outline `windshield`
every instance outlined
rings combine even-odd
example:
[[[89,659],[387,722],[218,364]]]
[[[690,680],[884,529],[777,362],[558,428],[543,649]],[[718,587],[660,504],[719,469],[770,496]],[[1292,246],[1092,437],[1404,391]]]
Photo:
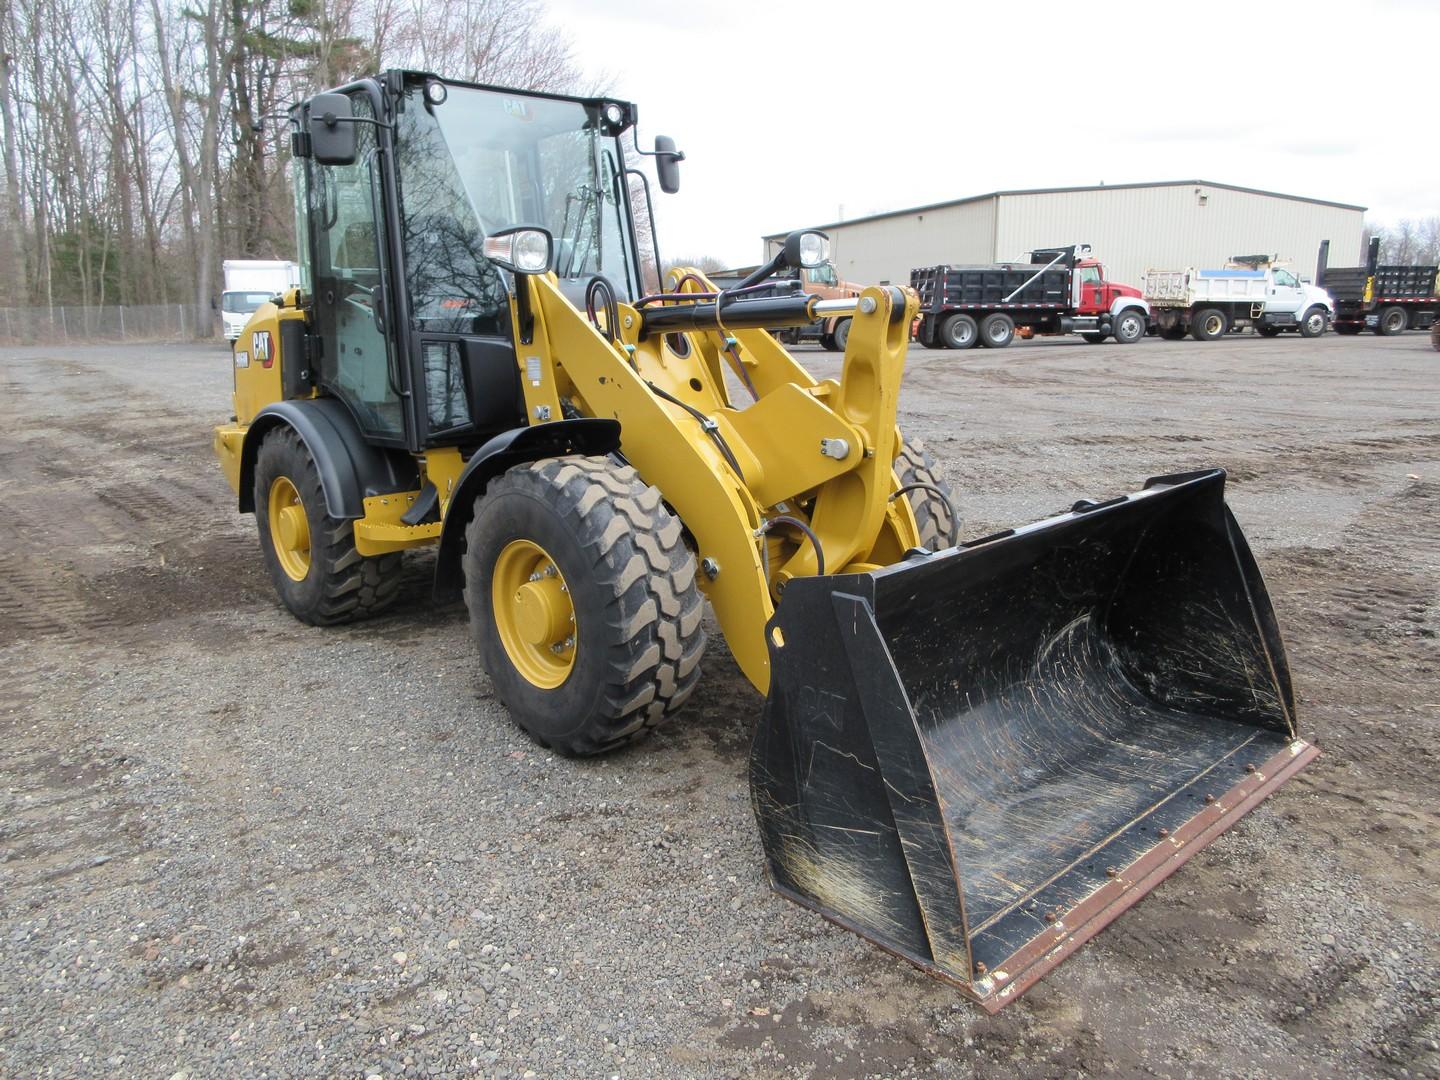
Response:
[[[418,86],[409,87],[397,124],[397,156],[408,283],[415,329],[502,334],[508,324],[508,286],[481,252],[485,236],[513,225],[545,226],[555,238],[555,269],[560,278],[587,279],[598,272],[609,278],[621,299],[633,299],[638,291],[629,253],[622,158],[616,137],[599,134],[586,107],[580,103],[450,85],[445,103],[431,107]]]
[[[270,300],[276,293],[265,291],[230,291],[222,293],[221,306],[223,311],[235,313],[253,313],[263,304]]]

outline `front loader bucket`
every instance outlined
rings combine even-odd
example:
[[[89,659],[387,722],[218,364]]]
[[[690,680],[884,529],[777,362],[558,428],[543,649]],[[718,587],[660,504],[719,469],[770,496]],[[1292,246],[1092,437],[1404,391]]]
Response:
[[[1292,690],[1283,647],[1259,570],[1223,498],[1224,472],[1215,470],[1151,480],[1145,490],[935,555],[917,556],[876,572],[791,580],[771,626],[772,683],[750,758],[752,796],[774,886],[782,893],[960,986],[992,1012],[1007,1003],[1293,775],[1318,752],[1295,736]]]

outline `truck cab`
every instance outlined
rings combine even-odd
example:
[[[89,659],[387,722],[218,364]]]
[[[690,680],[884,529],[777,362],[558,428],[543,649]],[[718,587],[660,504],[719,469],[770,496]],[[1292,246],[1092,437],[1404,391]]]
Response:
[[[1077,264],[1076,277],[1079,287],[1079,295],[1076,313],[1082,315],[1095,315],[1114,312],[1120,305],[1115,302],[1122,298],[1141,299],[1142,293],[1138,288],[1108,280],[1103,264],[1093,259],[1084,259]]]
[[[826,300],[859,297],[861,286],[840,279],[832,262],[827,261],[821,265],[800,270],[800,279],[803,292]],[[811,327],[799,328],[797,340],[818,340],[827,350],[844,352],[851,321],[849,317],[831,317],[819,321]]]

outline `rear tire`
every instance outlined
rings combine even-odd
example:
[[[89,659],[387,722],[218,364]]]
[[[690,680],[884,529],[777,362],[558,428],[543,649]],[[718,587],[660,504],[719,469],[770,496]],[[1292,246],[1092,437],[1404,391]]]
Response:
[[[1163,340],[1174,341],[1182,340],[1186,335],[1186,331],[1184,327],[1181,323],[1177,322],[1174,324],[1163,328],[1159,331],[1159,335]]]
[[[1306,310],[1301,317],[1299,327],[1300,335],[1305,338],[1317,338],[1323,335],[1326,329],[1327,317],[1325,309],[1316,305]]]
[[[1393,336],[1404,332],[1408,326],[1408,315],[1404,308],[1393,306],[1382,310],[1379,314],[1376,326],[1376,332],[1383,336]]]
[[[825,350],[830,351],[837,351],[837,346],[833,336],[829,334],[823,334],[820,338],[820,343]]]
[[[983,346],[991,348],[1002,348],[1010,345],[1015,335],[1015,325],[1013,319],[1005,313],[996,312],[987,316],[981,321],[979,329],[979,340]]]
[[[262,549],[271,580],[284,606],[304,623],[321,626],[339,624],[374,615],[389,607],[399,596],[403,556],[398,552],[372,557],[361,556],[356,549],[352,521],[330,517],[316,466],[308,448],[293,429],[281,426],[266,434],[257,454],[254,473],[254,508]]]
[[[937,466],[921,441],[903,441],[893,464],[902,488],[912,484],[926,484],[940,488],[951,502],[949,507],[935,492],[921,488],[906,492],[904,497],[909,503],[916,519],[921,547],[931,551],[941,550],[950,544],[955,524],[952,511],[954,501],[950,486],[940,477]]]
[[[1229,328],[1229,321],[1225,313],[1218,309],[1204,309],[1192,316],[1190,334],[1197,341],[1211,341],[1223,337]]]
[[[682,540],[682,524],[665,508],[658,490],[642,482],[634,469],[605,457],[550,458],[513,467],[490,483],[467,527],[463,568],[471,631],[497,696],[520,727],[538,742],[566,755],[590,755],[624,745],[666,721],[677,711],[697,684],[705,641],[695,559]],[[516,551],[524,558],[533,548],[536,572],[510,582]],[[533,585],[549,597],[538,604],[523,603],[519,594]],[[546,610],[535,633],[530,613],[537,606]]]
[[[1144,315],[1134,307],[1123,310],[1113,318],[1112,331],[1116,343],[1124,345],[1136,342],[1146,335],[1147,321]]]
[[[956,349],[968,349],[977,345],[979,332],[975,319],[968,314],[958,313],[948,317],[941,326],[939,340],[944,347]]]
[[[851,317],[839,319],[835,325],[831,336],[834,344],[835,351],[845,352],[852,323]]]

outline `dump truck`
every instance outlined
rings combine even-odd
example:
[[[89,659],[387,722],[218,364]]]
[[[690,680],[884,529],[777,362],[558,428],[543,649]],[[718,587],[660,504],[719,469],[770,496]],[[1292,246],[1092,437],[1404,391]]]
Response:
[[[818,319],[807,326],[774,330],[774,337],[786,344],[817,343],[830,351],[844,351],[851,323],[850,315],[840,314]],[[842,299],[848,297],[858,297],[861,287],[838,277],[833,261],[828,260],[820,266],[775,275],[778,280],[799,280],[801,292],[824,299]],[[758,265],[751,267],[722,271],[709,275],[711,283],[720,289],[742,286],[747,278],[759,269]]]
[[[1329,240],[1321,241],[1317,262],[1316,280],[1334,297],[1336,308],[1334,327],[1336,333],[1354,335],[1367,328],[1382,336],[1396,335],[1410,329],[1423,330],[1433,327],[1440,311],[1440,268],[1435,265],[1379,265],[1381,238],[1373,236],[1368,247],[1366,265],[1358,267],[1328,267]]]
[[[233,343],[239,336],[250,316],[263,304],[300,283],[298,263],[287,260],[238,260],[224,260],[222,266],[224,286],[220,304],[224,336]]]
[[[1251,327],[1262,336],[1271,337],[1292,330],[1307,338],[1322,336],[1335,312],[1334,301],[1325,290],[1297,277],[1290,270],[1276,264],[1273,255],[1234,256],[1222,269],[1146,270],[1144,294],[1151,307],[1155,332],[1174,341],[1189,335],[1197,341],[1217,340],[1230,332]]]
[[[1089,244],[1032,250],[1026,262],[979,265],[941,265],[912,269],[911,284],[920,297],[921,316],[916,338],[927,347],[966,349],[978,344],[996,348],[1008,346],[1021,330],[1025,336],[1079,333],[1087,342],[1099,344],[1112,336],[1120,344],[1132,344],[1146,334],[1150,309],[1136,288],[1107,280],[1102,263],[1089,257]]]
[[[700,679],[707,603],[740,670],[763,698],[749,757],[750,794],[773,886],[781,893],[951,982],[988,1010],[1003,1006],[1276,788],[1316,753],[1297,736],[1290,671],[1261,573],[1226,502],[1220,468],[1155,477],[1134,494],[1075,502],[1053,518],[988,536],[962,540],[954,497],[927,453],[897,426],[898,399],[916,296],[904,287],[866,286],[857,297],[823,300],[773,276],[825,264],[824,234],[794,232],[748,285],[722,290],[694,268],[671,271],[663,292],[644,294],[623,139],[635,146],[636,107],[623,100],[516,91],[394,69],[302,100],[290,113],[306,281],[252,315],[234,348],[234,416],[214,430],[214,448],[240,512],[254,514],[262,559],[281,603],[302,622],[328,626],[383,612],[398,599],[405,550],[431,546],[435,594],[464,600],[480,667],[511,717],[532,739],[565,755],[594,755],[633,742],[676,715]],[[838,379],[814,379],[772,334],[838,314],[852,320]],[[680,187],[675,141],[657,136],[650,154],[662,191]]]

